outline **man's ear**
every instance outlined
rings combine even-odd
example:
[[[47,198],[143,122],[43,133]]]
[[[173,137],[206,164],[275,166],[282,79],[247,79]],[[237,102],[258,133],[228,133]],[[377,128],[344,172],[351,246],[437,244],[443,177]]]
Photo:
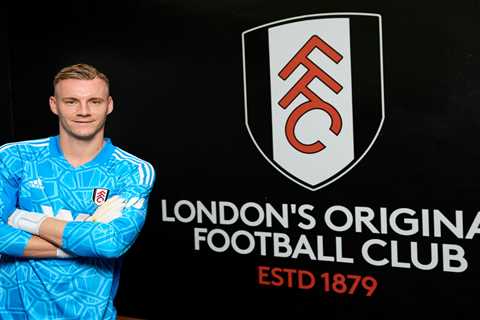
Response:
[[[54,114],[58,115],[58,111],[57,107],[56,98],[54,96],[50,96],[49,101],[50,108],[51,110]]]
[[[109,96],[108,99],[107,111],[107,115],[111,113],[113,110],[113,104],[114,106],[113,100],[111,96]]]

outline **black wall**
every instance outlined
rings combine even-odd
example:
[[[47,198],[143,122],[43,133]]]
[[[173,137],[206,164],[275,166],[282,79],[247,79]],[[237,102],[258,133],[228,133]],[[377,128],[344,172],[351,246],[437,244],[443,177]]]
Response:
[[[480,153],[476,147],[480,124],[479,97],[480,46],[477,36],[480,25],[480,6],[476,0],[434,5],[417,1],[361,1],[328,2],[301,0],[297,1],[140,1],[124,3],[111,1],[55,2],[11,5],[8,9],[8,26],[0,35],[4,48],[0,54],[1,84],[6,89],[1,104],[4,117],[0,118],[2,141],[33,139],[57,134],[57,121],[47,106],[54,74],[65,65],[81,62],[93,64],[110,77],[115,109],[108,122],[107,133],[117,145],[151,162],[157,170],[157,182],[151,198],[148,219],[139,239],[126,255],[117,302],[119,313],[156,320],[172,313],[179,316],[190,314],[221,317],[293,314],[303,319],[308,315],[333,319],[385,319],[451,316],[455,319],[475,319],[480,260],[476,250],[477,239],[459,240],[446,233],[444,238],[407,237],[391,234],[381,239],[396,240],[406,247],[413,240],[428,247],[431,242],[456,243],[464,248],[470,266],[462,273],[450,273],[437,269],[430,271],[372,266],[360,261],[350,264],[312,261],[303,257],[297,259],[277,258],[255,254],[240,255],[233,252],[217,253],[210,250],[194,251],[193,226],[215,228],[208,224],[168,222],[162,219],[161,201],[166,200],[170,207],[183,198],[192,202],[229,201],[239,206],[250,201],[263,204],[311,204],[321,211],[333,205],[420,209],[439,209],[453,220],[455,210],[463,210],[466,230],[478,211],[478,167]],[[380,135],[370,151],[354,169],[334,183],[317,191],[310,191],[292,182],[270,166],[256,149],[247,132],[244,113],[241,33],[256,26],[291,17],[328,12],[368,12],[382,15],[385,112],[385,121]],[[307,269],[317,272],[372,275],[380,282],[375,296],[328,294],[294,288],[261,287],[257,282],[256,268],[261,265]],[[342,234],[347,249],[373,235],[350,232]],[[325,230],[312,230],[310,234],[322,234],[332,238],[338,234]],[[288,234],[297,238],[302,230],[292,228]],[[245,225],[234,225],[228,231],[245,229]]]

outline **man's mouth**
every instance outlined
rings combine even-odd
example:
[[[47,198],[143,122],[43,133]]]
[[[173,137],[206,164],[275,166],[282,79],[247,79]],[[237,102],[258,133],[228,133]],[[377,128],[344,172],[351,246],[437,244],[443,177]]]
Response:
[[[91,120],[93,121],[75,121],[75,120],[72,122],[83,124],[93,123],[95,121]]]

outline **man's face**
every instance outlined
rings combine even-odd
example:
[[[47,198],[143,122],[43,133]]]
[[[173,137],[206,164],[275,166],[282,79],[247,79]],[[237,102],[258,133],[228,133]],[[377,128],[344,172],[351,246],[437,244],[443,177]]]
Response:
[[[50,108],[59,118],[60,128],[60,132],[69,135],[70,137],[82,140],[91,140],[98,134],[103,133],[106,119],[113,109],[113,103],[112,99],[109,95],[107,84],[100,78],[96,78],[92,80],[85,80],[71,79],[61,80],[55,87],[55,96],[50,97]]]

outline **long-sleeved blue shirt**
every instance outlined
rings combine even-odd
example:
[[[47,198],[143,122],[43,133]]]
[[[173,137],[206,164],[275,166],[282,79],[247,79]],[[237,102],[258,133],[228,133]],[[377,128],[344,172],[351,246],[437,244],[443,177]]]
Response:
[[[58,136],[50,138],[6,144],[0,147],[0,319],[116,319],[116,311],[113,303],[118,285],[121,257],[131,246],[137,237],[145,221],[149,196],[155,179],[155,173],[151,164],[132,155],[115,146],[107,138],[101,152],[90,162],[75,168],[65,159],[60,149]],[[26,246],[32,235],[8,225],[8,218],[16,207],[67,221],[63,234],[62,249],[73,256],[68,259],[45,259],[22,257]],[[120,217],[108,223],[82,221],[94,213],[98,206],[114,195],[119,195],[128,202]]]

